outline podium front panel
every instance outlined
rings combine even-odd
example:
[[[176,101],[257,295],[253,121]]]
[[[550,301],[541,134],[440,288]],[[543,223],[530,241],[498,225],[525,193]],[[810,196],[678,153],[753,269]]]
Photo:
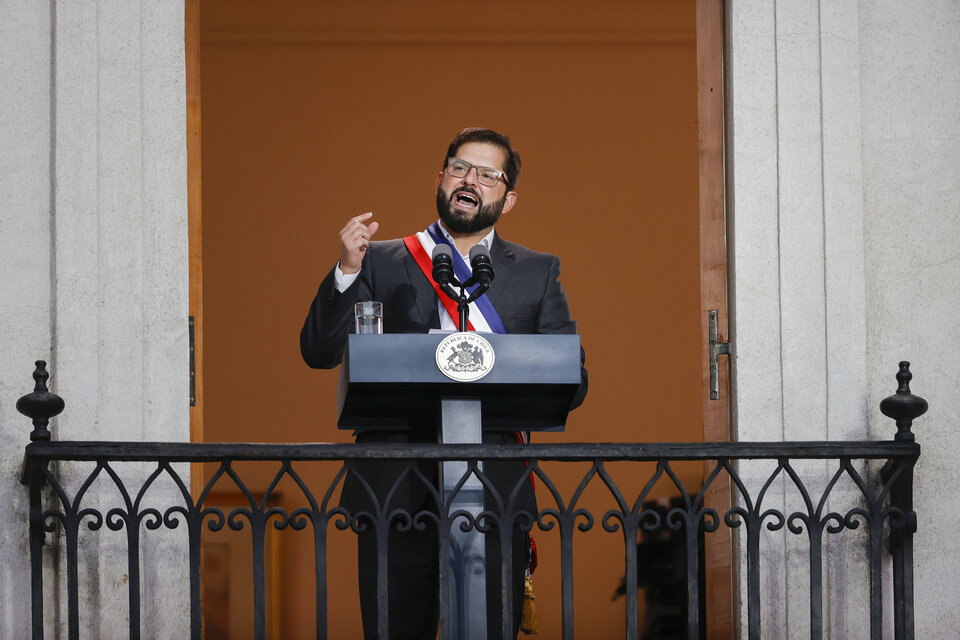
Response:
[[[338,427],[345,429],[392,429],[435,428],[438,422],[441,398],[477,398],[481,399],[483,428],[487,430],[530,430],[563,429],[573,398],[580,384],[580,342],[578,335],[521,335],[481,334],[493,347],[495,358],[493,368],[484,378],[471,382],[457,382],[446,377],[436,365],[436,348],[446,334],[350,334],[344,356],[338,393]]]

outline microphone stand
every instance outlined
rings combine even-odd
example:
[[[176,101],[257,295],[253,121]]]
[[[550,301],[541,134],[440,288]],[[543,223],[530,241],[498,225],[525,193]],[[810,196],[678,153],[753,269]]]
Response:
[[[480,297],[490,288],[490,282],[479,283],[476,289],[468,297],[466,293],[467,288],[477,283],[474,277],[461,284],[455,276],[450,281],[459,288],[459,293],[447,282],[440,284],[441,289],[446,295],[457,303],[459,318],[459,330],[462,332],[468,331],[469,304]]]

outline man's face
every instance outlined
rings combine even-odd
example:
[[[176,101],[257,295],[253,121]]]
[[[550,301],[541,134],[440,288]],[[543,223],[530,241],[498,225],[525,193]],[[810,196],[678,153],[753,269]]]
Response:
[[[516,198],[516,193],[507,189],[506,184],[500,180],[493,188],[480,184],[475,169],[471,169],[465,177],[455,178],[442,171],[437,180],[436,204],[439,216],[445,227],[453,233],[475,233],[488,229],[494,225],[502,214],[507,212],[512,208]],[[505,152],[498,147],[487,143],[469,142],[458,147],[455,157],[477,167],[488,167],[501,171],[506,158]]]

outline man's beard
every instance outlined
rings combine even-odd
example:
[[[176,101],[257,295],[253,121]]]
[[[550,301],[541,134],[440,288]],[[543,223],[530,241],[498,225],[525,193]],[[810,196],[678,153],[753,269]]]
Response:
[[[480,206],[473,216],[455,209],[453,199],[456,193],[448,194],[438,185],[436,197],[436,204],[439,217],[449,231],[456,233],[474,233],[493,226],[498,220],[505,205],[506,194],[499,200],[485,204],[478,192],[468,188],[457,189],[461,192],[467,192],[476,197]]]

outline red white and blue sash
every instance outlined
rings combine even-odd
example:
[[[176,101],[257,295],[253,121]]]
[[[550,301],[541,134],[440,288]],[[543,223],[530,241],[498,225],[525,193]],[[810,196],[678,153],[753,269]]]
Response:
[[[432,277],[432,251],[440,243],[450,246],[454,256],[453,263],[455,275],[462,283],[472,276],[471,267],[462,257],[456,248],[443,233],[438,222],[434,222],[426,230],[403,239],[421,270],[433,286],[441,302],[456,326],[460,323],[456,303],[443,293]],[[506,334],[506,330],[501,319],[487,296],[483,296],[470,304],[470,311],[467,329],[473,331]],[[471,294],[476,285],[467,289]]]

